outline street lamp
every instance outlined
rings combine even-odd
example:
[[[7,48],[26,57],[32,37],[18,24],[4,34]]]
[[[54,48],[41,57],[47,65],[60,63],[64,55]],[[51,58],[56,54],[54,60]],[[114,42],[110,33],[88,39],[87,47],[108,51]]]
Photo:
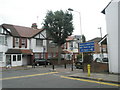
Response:
[[[101,51],[101,56],[100,56],[102,60],[103,56],[103,51],[102,42],[100,45],[100,51],[101,49],[100,53]],[[100,35],[102,40],[102,28],[101,27],[97,28],[100,30]]]
[[[68,8],[69,11],[73,11],[78,13],[79,14],[79,18],[80,22],[78,23],[80,23],[80,27],[81,39],[81,43],[83,43],[82,35],[82,31],[81,18],[81,13],[78,11],[76,11],[70,8]],[[82,63],[83,61],[83,51],[82,53]],[[79,42],[78,44],[78,49],[79,47]]]
[[[102,40],[102,28],[101,27],[97,28],[100,29],[100,34]]]
[[[80,22],[78,23],[80,23],[80,27],[81,39],[81,44],[83,42],[82,39],[82,31],[81,18],[81,13],[78,11],[76,11],[70,8],[68,8],[69,11],[73,11],[78,13],[79,14],[79,18]]]

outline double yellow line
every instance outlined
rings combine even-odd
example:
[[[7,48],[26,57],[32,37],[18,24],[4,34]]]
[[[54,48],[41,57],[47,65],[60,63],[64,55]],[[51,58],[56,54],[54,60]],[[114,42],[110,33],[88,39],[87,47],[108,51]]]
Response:
[[[59,72],[50,72],[48,73],[44,73],[38,74],[26,75],[22,76],[10,77],[4,78],[0,78],[0,80],[4,80],[13,79],[21,78],[30,77],[43,75],[54,74]]]
[[[61,76],[59,77],[69,79],[82,81],[93,83],[96,83],[101,84],[114,86],[120,87],[120,84],[109,83],[97,81],[84,79],[76,78],[69,77],[63,76]]]

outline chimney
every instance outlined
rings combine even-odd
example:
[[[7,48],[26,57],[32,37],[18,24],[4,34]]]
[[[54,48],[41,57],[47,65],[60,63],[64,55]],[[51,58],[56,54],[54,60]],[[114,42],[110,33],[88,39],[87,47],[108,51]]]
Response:
[[[33,23],[31,27],[31,28],[36,29],[37,29],[37,24],[35,23]]]

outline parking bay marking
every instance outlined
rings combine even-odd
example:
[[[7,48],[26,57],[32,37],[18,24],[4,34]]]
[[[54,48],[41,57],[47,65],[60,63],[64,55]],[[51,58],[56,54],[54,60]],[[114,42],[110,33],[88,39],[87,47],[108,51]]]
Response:
[[[76,80],[88,82],[101,84],[107,85],[116,86],[120,87],[120,84],[116,84],[110,83],[102,82],[91,80],[84,79],[76,78],[69,77],[63,76],[59,76],[62,78],[71,79],[72,80]]]
[[[48,73],[42,73],[38,74],[26,75],[22,76],[10,77],[4,78],[0,78],[0,80],[5,80],[14,79],[21,78],[30,77],[43,75],[54,74],[59,72],[50,72]]]

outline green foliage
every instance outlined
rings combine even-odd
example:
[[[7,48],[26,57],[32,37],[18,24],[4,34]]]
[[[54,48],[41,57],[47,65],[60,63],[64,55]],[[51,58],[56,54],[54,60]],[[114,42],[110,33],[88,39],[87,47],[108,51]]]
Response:
[[[82,41],[83,43],[86,42],[86,39],[84,35],[82,35]]]
[[[77,60],[83,59],[82,58],[82,54],[78,54],[77,56]]]
[[[72,22],[73,18],[72,14],[68,12],[69,11],[64,12],[61,10],[59,11],[54,11],[56,12],[49,11],[47,12],[44,22],[44,27],[51,36],[51,38],[52,38],[54,43],[55,43],[59,46],[60,46],[66,42],[66,38],[71,35],[72,35],[73,30],[73,26]]]

